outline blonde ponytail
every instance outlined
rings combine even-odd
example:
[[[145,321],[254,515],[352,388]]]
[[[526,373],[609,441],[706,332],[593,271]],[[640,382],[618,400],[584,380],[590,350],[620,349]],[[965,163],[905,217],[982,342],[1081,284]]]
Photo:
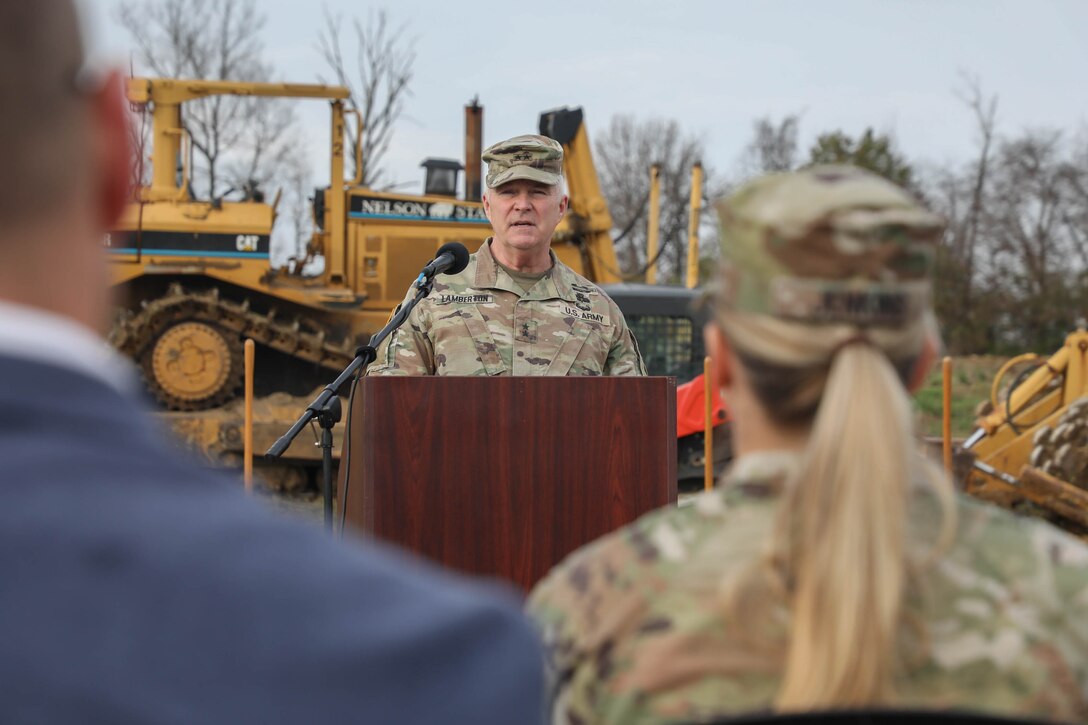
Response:
[[[912,448],[910,403],[896,373],[884,354],[867,343],[848,344],[834,356],[800,469],[801,479],[788,486],[778,520],[778,538],[785,546],[794,582],[791,599],[792,625],[782,684],[776,703],[781,710],[870,705],[890,702],[906,571],[905,519]]]
[[[952,484],[943,473],[918,458],[913,440],[911,406],[904,384],[926,336],[936,333],[932,317],[908,329],[859,331],[849,326],[812,327],[770,318],[735,314],[718,317],[764,410],[780,427],[807,426],[807,443],[793,480],[786,482],[763,558],[725,584],[726,614],[741,646],[768,651],[781,662],[782,682],[774,704],[780,711],[858,707],[893,703],[895,674],[912,643],[900,640],[901,631],[918,640],[919,632],[910,630],[904,600],[922,565],[933,562],[936,552],[950,543],[956,524]],[[908,510],[914,484],[930,485],[941,511],[943,526],[927,561],[914,560],[908,546]],[[787,640],[755,642],[752,632],[772,632],[779,612],[787,616]]]

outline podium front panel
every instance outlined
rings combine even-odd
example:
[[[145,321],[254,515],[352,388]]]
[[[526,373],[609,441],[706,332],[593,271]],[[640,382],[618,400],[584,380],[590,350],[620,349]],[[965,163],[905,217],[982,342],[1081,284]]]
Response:
[[[503,577],[527,590],[567,554],[585,543],[629,523],[643,513],[676,501],[675,378],[585,377],[370,377],[362,379],[352,411],[347,488],[346,523],[462,572]]]

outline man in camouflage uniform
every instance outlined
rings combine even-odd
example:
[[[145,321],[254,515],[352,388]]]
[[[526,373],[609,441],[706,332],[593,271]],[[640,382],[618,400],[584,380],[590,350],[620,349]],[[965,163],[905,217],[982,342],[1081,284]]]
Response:
[[[549,648],[554,723],[650,723],[699,721],[774,708],[783,678],[782,644],[789,635],[788,578],[781,589],[769,586],[773,603],[760,628],[738,626],[723,603],[728,584],[770,555],[767,545],[788,482],[805,483],[800,450],[747,445],[749,418],[737,416],[738,459],[718,489],[697,496],[691,504],[659,510],[571,555],[534,589],[527,604]],[[919,586],[905,591],[899,644],[908,650],[894,676],[894,707],[925,709],[953,708],[1088,722],[1088,546],[1041,521],[1016,518],[1011,512],[958,497],[949,505],[959,519],[941,556],[919,569]],[[890,185],[851,168],[821,167],[803,172],[768,177],[743,189],[722,206],[723,259],[729,259],[717,304],[763,316],[815,324],[826,318],[852,315],[859,321],[900,321],[927,314],[937,221],[906,196],[889,194]],[[912,561],[926,560],[939,536],[942,510],[931,488],[913,487],[905,515],[907,552]],[[850,210],[837,218],[827,214],[833,203]],[[860,238],[880,239],[871,245],[856,242]]]
[[[484,151],[483,160],[488,163],[484,207],[494,231],[459,274],[436,277],[432,293],[414,308],[405,323],[379,347],[376,360],[367,373],[374,375],[441,375],[464,376],[505,375],[597,376],[644,375],[645,370],[636,342],[617,305],[600,289],[559,261],[550,249],[551,237],[569,202],[562,188],[562,146],[545,136],[524,135],[495,144]]]

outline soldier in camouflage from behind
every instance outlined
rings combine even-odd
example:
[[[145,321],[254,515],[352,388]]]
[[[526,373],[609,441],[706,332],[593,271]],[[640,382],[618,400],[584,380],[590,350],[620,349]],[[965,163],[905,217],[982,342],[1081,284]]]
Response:
[[[880,707],[969,710],[1080,722],[1088,719],[1088,546],[1046,523],[961,498],[941,470],[919,456],[911,439],[912,416],[907,390],[919,384],[940,345],[930,305],[932,266],[941,223],[896,186],[857,168],[829,166],[762,178],[721,204],[723,273],[710,301],[716,316],[706,332],[716,378],[733,408],[736,462],[718,489],[698,496],[691,505],[657,511],[570,556],[535,589],[528,603],[549,648],[555,723],[655,723],[711,720],[738,713]]]
[[[562,190],[562,146],[548,137],[529,135],[516,137],[489,147],[482,156],[488,165],[484,206],[494,231],[460,274],[437,277],[432,294],[416,305],[404,325],[384,342],[368,375],[451,375],[456,376],[527,375],[645,375],[645,370],[636,342],[616,304],[599,288],[559,261],[549,249],[552,235],[569,202]]]

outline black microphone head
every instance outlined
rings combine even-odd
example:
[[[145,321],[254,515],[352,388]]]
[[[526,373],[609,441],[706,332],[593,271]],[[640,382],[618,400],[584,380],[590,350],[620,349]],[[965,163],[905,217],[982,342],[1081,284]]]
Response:
[[[467,267],[469,260],[469,253],[466,247],[462,244],[458,242],[450,242],[443,245],[436,253],[436,258],[445,253],[449,253],[453,259],[453,263],[445,272],[445,274],[456,274],[462,271]]]

